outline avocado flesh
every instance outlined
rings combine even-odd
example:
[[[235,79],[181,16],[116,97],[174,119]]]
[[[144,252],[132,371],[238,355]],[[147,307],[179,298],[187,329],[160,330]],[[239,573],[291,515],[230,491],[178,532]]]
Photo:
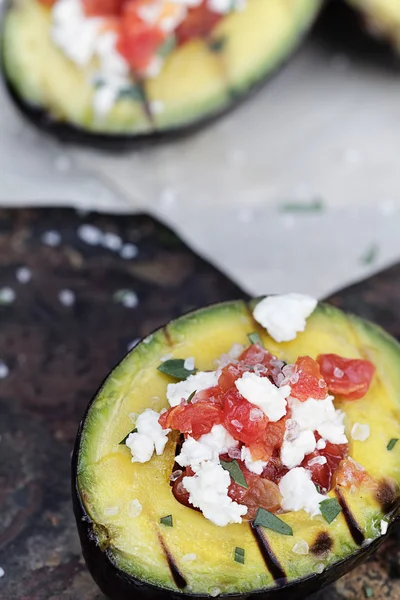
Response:
[[[85,509],[94,523],[94,530],[113,563],[123,571],[140,580],[177,591],[160,539],[165,544],[193,594],[222,593],[246,593],[257,590],[273,588],[277,585],[266,566],[248,523],[218,528],[197,512],[180,504],[173,496],[169,481],[174,462],[176,437],[172,436],[163,455],[143,464],[131,463],[129,450],[118,443],[134,427],[128,413],[139,413],[149,406],[157,410],[167,406],[166,385],[172,380],[156,370],[162,357],[171,354],[178,359],[194,355],[198,369],[215,369],[214,360],[231,348],[234,343],[248,344],[247,334],[255,330],[259,332],[267,349],[286,362],[294,362],[299,355],[315,356],[320,353],[336,353],[347,357],[368,358],[374,362],[377,370],[369,392],[362,400],[335,403],[345,411],[350,455],[380,482],[388,480],[400,483],[400,446],[388,452],[386,446],[391,438],[400,437],[400,414],[398,396],[400,388],[400,345],[378,327],[321,303],[308,320],[306,330],[290,343],[276,343],[253,320],[250,307],[243,302],[233,302],[204,309],[172,322],[136,347],[110,375],[89,409],[80,439],[77,469],[78,490]],[[323,563],[326,569],[353,555],[360,547],[353,539],[342,512],[329,526],[321,515],[312,519],[303,510],[280,515],[293,528],[294,536],[288,537],[263,528],[263,534],[290,582],[315,574]],[[366,540],[380,537],[380,521],[385,515],[373,492],[363,488],[361,493],[342,493]],[[310,548],[328,532],[330,550],[304,555],[293,554],[292,548],[299,540],[306,540]],[[353,441],[349,433],[354,422],[369,423],[372,436],[365,442]],[[138,498],[144,509],[138,517],[129,517],[129,502]],[[235,547],[243,547],[246,553],[245,565],[239,565],[232,560]],[[160,525],[160,517],[172,514],[174,524],[173,528]],[[107,509],[117,506],[119,514],[107,517]],[[183,556],[196,553],[196,561],[186,562]]]
[[[372,33],[378,37],[386,38],[399,53],[400,51],[400,3],[396,0],[347,0],[348,4],[360,11],[366,19],[367,26]]]
[[[93,89],[89,81],[92,68],[79,68],[66,58],[54,45],[50,37],[50,11],[36,0],[12,0],[6,15],[3,30],[3,60],[6,77],[14,92],[30,107],[44,110],[55,121],[68,123],[88,132],[112,134],[140,135],[180,128],[200,121],[228,108],[235,100],[277,67],[292,51],[315,18],[323,0],[249,0],[244,11],[226,16],[213,32],[212,39],[223,40],[221,52],[214,52],[206,41],[198,39],[190,41],[172,52],[166,61],[160,75],[144,84],[147,106],[141,100],[125,98],[117,101],[112,110],[101,118],[95,115],[92,107]],[[151,114],[152,101],[162,102],[163,110],[158,114]]]

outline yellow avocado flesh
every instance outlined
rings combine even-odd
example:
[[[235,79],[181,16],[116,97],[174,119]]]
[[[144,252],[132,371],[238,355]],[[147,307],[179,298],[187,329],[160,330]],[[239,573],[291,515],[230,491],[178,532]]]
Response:
[[[13,0],[6,14],[3,32],[3,61],[7,78],[18,95],[29,105],[46,110],[54,120],[72,124],[87,131],[111,134],[143,134],[181,127],[213,115],[228,107],[236,98],[276,68],[292,51],[315,18],[323,0],[248,0],[245,10],[225,16],[213,32],[213,39],[223,40],[223,49],[220,53],[213,52],[205,40],[195,39],[174,50],[167,58],[160,74],[144,84],[148,104],[147,111],[140,99],[126,98],[117,101],[111,111],[102,117],[97,116],[93,109],[93,65],[81,68],[72,63],[52,42],[50,29],[51,21],[50,11],[36,0]],[[153,101],[163,108],[160,113],[156,110],[150,119],[147,112],[152,110]]]
[[[172,379],[156,370],[162,358],[171,355],[176,358],[194,357],[197,369],[208,370],[216,368],[215,360],[237,343],[248,346],[247,334],[258,330],[267,349],[290,364],[302,355],[316,356],[320,353],[335,353],[346,357],[369,358],[376,365],[376,373],[370,389],[364,398],[356,401],[335,400],[335,405],[345,411],[350,455],[378,481],[400,482],[400,443],[388,452],[387,445],[391,438],[400,438],[399,392],[400,388],[400,345],[376,326],[321,303],[308,319],[306,330],[289,343],[275,343],[253,319],[250,307],[243,302],[233,302],[206,308],[174,321],[139,344],[109,376],[90,408],[83,427],[78,460],[78,487],[85,508],[94,523],[99,539],[120,568],[139,579],[167,588],[176,589],[162,544],[167,547],[193,593],[242,593],[275,586],[248,523],[219,527],[204,518],[202,514],[175,501],[168,481],[174,464],[176,435],[172,434],[163,455],[154,457],[145,464],[132,463],[129,449],[118,444],[133,427],[134,415],[149,407],[158,411],[167,406],[166,387]],[[330,525],[320,515],[312,518],[304,510],[279,515],[293,530],[293,538],[263,528],[263,534],[290,581],[310,575],[347,557],[357,549],[342,512]],[[380,521],[385,516],[372,490],[362,488],[356,492],[342,489],[347,503],[366,539],[380,536]],[[331,549],[321,554],[298,555],[292,551],[296,543],[305,539],[311,548],[321,534],[326,532],[333,543]],[[370,424],[371,436],[364,442],[352,441],[350,431],[355,422]],[[234,547],[245,548],[245,565],[234,562]],[[140,502],[143,511],[137,516],[132,516],[132,499]],[[162,525],[159,518],[172,514],[173,528]]]

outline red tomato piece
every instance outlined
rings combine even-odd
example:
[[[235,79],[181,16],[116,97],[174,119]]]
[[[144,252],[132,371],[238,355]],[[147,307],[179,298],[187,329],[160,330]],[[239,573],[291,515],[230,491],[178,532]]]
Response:
[[[178,44],[182,44],[194,38],[205,38],[211,32],[214,27],[221,19],[223,15],[210,11],[205,0],[199,6],[190,8],[185,19],[178,27],[176,31],[176,37]]]
[[[222,423],[223,417],[222,408],[216,404],[208,401],[198,401],[198,402],[186,404],[183,403],[178,406],[172,408],[160,416],[159,423],[164,429],[169,428],[177,430],[183,433],[188,433],[197,440],[202,435],[210,432],[214,425]]]
[[[291,395],[301,401],[305,401],[309,398],[320,399],[325,399],[328,394],[328,389],[326,383],[322,377],[319,365],[315,360],[308,356],[304,356],[297,359],[296,363],[298,379],[296,383],[291,383]]]
[[[83,8],[86,15],[90,17],[102,17],[115,16],[119,15],[122,6],[123,0],[82,0],[83,4]]]
[[[321,487],[322,493],[328,492],[332,487],[332,481],[340,463],[347,455],[348,451],[348,444],[333,444],[327,441],[324,449],[314,451],[305,457],[301,465],[311,471],[311,475],[313,482]],[[327,462],[323,464],[315,464],[309,465],[309,462],[316,457],[325,457]],[[319,438],[318,434],[316,437]]]
[[[375,371],[375,367],[370,361],[361,359],[353,359],[345,358],[335,354],[320,354],[317,358],[323,376],[327,383],[329,391],[334,394],[338,394],[343,396],[347,399],[358,399],[363,397],[367,392],[370,386]]]
[[[362,485],[366,485],[371,488],[377,487],[377,485],[363,468],[363,467],[350,458],[347,458],[341,462],[335,475],[336,484],[350,488],[354,485],[357,489]]]
[[[282,477],[290,470],[283,465],[281,461],[279,456],[272,456],[268,462],[261,475],[261,477],[269,480],[277,484],[278,484]]]
[[[269,368],[271,367],[271,361],[274,360],[274,356],[264,348],[258,344],[252,344],[242,352],[242,353],[239,357],[239,361],[245,365],[250,366],[259,365],[261,364]]]
[[[221,372],[218,382],[219,387],[224,391],[229,391],[234,385],[236,380],[242,376],[244,372],[248,371],[249,369],[239,363],[231,363],[224,367]]]
[[[243,398],[234,387],[229,391],[225,393],[224,400],[224,416],[223,423],[228,432],[237,440],[241,441],[247,445],[254,443],[262,438],[265,432],[268,421],[267,417],[255,406]]]

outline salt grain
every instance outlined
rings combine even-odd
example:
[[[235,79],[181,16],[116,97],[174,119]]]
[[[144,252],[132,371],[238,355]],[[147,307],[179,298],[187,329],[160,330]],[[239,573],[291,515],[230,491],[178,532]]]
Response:
[[[314,572],[321,574],[325,569],[325,565],[322,563],[316,563],[314,567]]]
[[[102,241],[103,235],[100,229],[90,224],[84,224],[79,226],[77,232],[78,237],[84,242],[89,245],[94,246],[98,245]]]
[[[106,507],[103,512],[104,512],[104,515],[109,516],[116,516],[119,512],[119,507],[117,506],[113,506],[109,507]]]
[[[136,257],[137,256],[139,251],[137,246],[131,243],[127,243],[122,246],[120,253],[121,258],[128,260]]]
[[[0,289],[0,305],[5,305],[13,303],[16,297],[16,295],[13,289],[8,287],[5,287]]]
[[[184,368],[189,371],[193,371],[195,367],[195,361],[194,357],[189,357],[185,359],[184,364]]]
[[[2,379],[6,378],[9,374],[9,369],[5,362],[4,361],[0,361],[0,379]]]
[[[308,543],[304,540],[301,540],[295,544],[292,549],[292,551],[296,554],[303,555],[307,555],[309,552],[309,547]]]
[[[187,554],[182,557],[182,561],[185,562],[191,562],[197,559],[197,555],[193,553],[188,553],[190,554]]]
[[[351,431],[351,436],[353,440],[360,441],[362,442],[366,440],[370,437],[370,428],[368,424],[355,423],[352,428]]]
[[[134,499],[129,503],[128,512],[129,517],[134,518],[140,515],[142,511],[142,506],[138,499]]]
[[[257,422],[263,419],[264,415],[263,411],[257,408],[250,409],[249,420],[253,422]]]
[[[239,433],[243,428],[243,424],[239,422],[240,421],[234,419],[234,420],[231,421],[231,423],[235,428]]]
[[[335,377],[339,379],[344,377],[344,371],[337,367],[335,367],[333,373]]]
[[[384,520],[381,520],[380,525],[380,527],[381,535],[385,535],[387,533],[388,529],[388,522]]]
[[[173,483],[182,475],[183,471],[179,469],[173,472],[170,477],[170,482]]]
[[[32,274],[29,268],[25,267],[21,267],[16,270],[16,277],[19,282],[23,284],[27,283],[31,280]]]
[[[63,289],[58,293],[59,300],[64,306],[68,307],[72,306],[75,302],[75,296],[74,292],[68,289]]]
[[[59,232],[53,230],[49,230],[51,231],[44,232],[41,237],[42,242],[46,245],[51,247],[55,247],[59,245],[61,242],[61,236]]]
[[[216,597],[221,594],[221,590],[220,589],[215,587],[216,588],[209,588],[209,595],[213,597]]]

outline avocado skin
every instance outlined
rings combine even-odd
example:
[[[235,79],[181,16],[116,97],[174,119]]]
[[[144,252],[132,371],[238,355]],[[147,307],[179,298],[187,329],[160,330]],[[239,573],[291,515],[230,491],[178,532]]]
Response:
[[[148,583],[126,573],[116,566],[108,552],[100,547],[95,530],[95,525],[84,507],[78,486],[78,461],[84,423],[92,405],[105,382],[109,377],[109,373],[90,402],[78,429],[71,462],[71,476],[73,508],[84,559],[91,575],[103,593],[111,600],[181,600],[185,597],[189,600],[203,600],[212,596],[204,594],[192,594],[183,592],[176,592]],[[362,547],[347,558],[339,561],[319,574],[313,574],[300,580],[287,583],[277,581],[276,588],[265,590],[258,590],[251,593],[233,594],[222,594],[217,598],[227,598],[234,600],[302,600],[313,593],[332,583],[363,562],[379,548],[387,536],[381,535],[370,543]],[[396,515],[389,524],[388,535],[400,522],[399,507],[395,506],[392,514]],[[250,307],[256,302],[255,298],[249,302]]]
[[[298,38],[291,52],[283,60],[276,64],[275,68],[267,73],[244,92],[239,94],[232,93],[230,104],[219,110],[186,124],[148,133],[128,135],[92,133],[69,123],[58,121],[52,118],[45,108],[38,108],[25,101],[18,93],[7,76],[4,60],[3,42],[0,47],[0,70],[6,90],[14,104],[27,120],[36,127],[63,142],[108,151],[121,152],[156,143],[176,141],[195,133],[229,113],[263,88],[265,84],[283,69],[300,48],[307,36],[315,25],[316,21],[298,37]],[[5,14],[11,7],[13,0],[8,0],[3,10],[3,23]],[[322,0],[321,13],[326,4],[327,0]],[[0,38],[4,38],[0,28]]]

